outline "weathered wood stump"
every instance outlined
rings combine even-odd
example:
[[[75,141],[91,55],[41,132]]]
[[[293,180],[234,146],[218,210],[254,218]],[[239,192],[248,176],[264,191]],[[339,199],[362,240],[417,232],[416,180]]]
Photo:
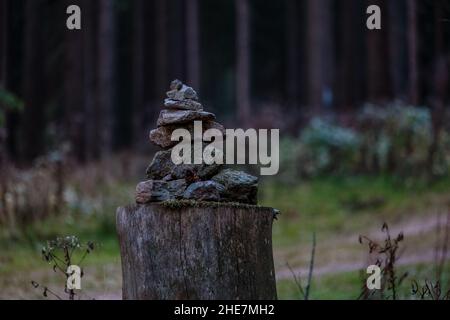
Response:
[[[117,209],[117,230],[119,238],[122,262],[123,284],[123,299],[130,299],[258,299],[265,300],[277,298],[272,248],[272,235],[273,209],[250,206],[199,203],[191,205],[170,206],[162,204],[134,205]]]

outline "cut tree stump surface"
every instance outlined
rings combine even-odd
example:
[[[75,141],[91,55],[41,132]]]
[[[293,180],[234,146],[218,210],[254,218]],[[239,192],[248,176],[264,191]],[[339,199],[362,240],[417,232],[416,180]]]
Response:
[[[119,208],[117,212],[117,230],[119,237],[122,261],[123,283],[123,299],[222,299],[226,300],[245,299],[255,299],[268,300],[277,298],[272,248],[272,225],[274,213],[273,209],[247,205],[215,204],[180,202],[181,203],[136,205]]]

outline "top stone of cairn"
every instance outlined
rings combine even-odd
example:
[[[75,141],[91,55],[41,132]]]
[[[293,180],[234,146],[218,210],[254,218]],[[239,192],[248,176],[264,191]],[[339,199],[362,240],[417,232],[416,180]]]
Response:
[[[198,96],[195,90],[191,87],[185,85],[179,80],[173,80],[170,86],[170,91],[167,92],[167,98],[164,103],[165,107],[171,109],[201,111],[203,110],[202,104],[198,102]]]
[[[167,92],[167,97],[170,99],[178,101],[191,100],[198,101],[198,96],[195,90],[191,87],[185,85],[179,80],[175,80],[171,82],[170,88],[171,90]]]

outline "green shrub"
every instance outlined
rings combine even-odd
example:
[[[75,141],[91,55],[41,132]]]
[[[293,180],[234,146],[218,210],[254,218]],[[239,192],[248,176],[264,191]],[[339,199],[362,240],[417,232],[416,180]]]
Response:
[[[402,174],[409,173],[409,174],[420,173],[426,168],[430,147],[432,143],[432,130],[431,117],[429,109],[420,107],[406,106],[396,103],[382,107],[378,107],[371,105],[366,105],[362,110],[361,114],[357,118],[357,126],[363,140],[362,152],[363,160],[362,164],[365,170],[371,172],[386,172]]]
[[[448,127],[440,132],[435,156],[430,158],[430,151],[434,142],[433,126],[429,108],[403,105],[396,102],[383,107],[371,105],[365,105],[358,114],[354,116],[351,126],[344,126],[333,120],[322,118],[314,118],[300,133],[299,138],[284,138],[280,144],[280,170],[279,179],[284,182],[290,182],[295,181],[302,177],[311,177],[323,175],[387,174],[410,178],[434,176],[444,176],[449,174],[450,154],[450,133]]]
[[[346,172],[356,165],[358,161],[361,142],[361,138],[359,134],[352,129],[343,127],[328,121],[315,117],[303,131],[300,136],[300,144],[304,147],[300,147],[301,152],[300,156],[302,172],[308,176],[318,175],[331,172],[340,173]]]

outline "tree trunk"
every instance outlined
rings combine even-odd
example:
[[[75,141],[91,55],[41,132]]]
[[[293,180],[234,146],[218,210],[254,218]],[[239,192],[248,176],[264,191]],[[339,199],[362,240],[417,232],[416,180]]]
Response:
[[[144,90],[145,82],[145,72],[144,68],[145,64],[145,41],[144,4],[145,0],[136,0],[134,3],[133,15],[134,31],[134,41],[133,45],[134,49],[133,56],[133,141],[134,147],[138,149],[143,145],[144,139],[146,139],[145,126],[143,122],[145,119],[144,115],[145,111],[145,88]]]
[[[309,64],[309,68],[308,72],[309,78],[309,103],[314,113],[320,113],[323,107],[330,107],[333,103],[333,77],[334,71],[332,38],[331,21],[331,0],[308,0],[308,22],[309,32],[308,36],[309,54],[308,58]]]
[[[449,65],[445,56],[436,57],[434,76],[434,85],[431,114],[432,126],[432,141],[429,149],[427,166],[430,176],[434,175],[435,161],[439,149],[445,118],[445,102],[448,95],[449,75]]]
[[[445,120],[445,106],[448,100],[449,95],[448,91],[450,80],[450,67],[445,47],[445,37],[442,28],[445,13],[441,1],[436,1],[434,13],[435,17],[435,60],[433,85],[433,94],[431,115],[432,117],[432,142],[429,149],[427,166],[429,169],[430,176],[434,174],[433,170],[441,143]]]
[[[94,22],[96,21],[96,12],[95,8],[96,2],[89,0],[83,0],[82,24],[83,46],[83,59],[84,89],[83,102],[85,118],[85,131],[84,135],[86,160],[92,160],[98,157],[99,139],[96,122],[97,117],[96,82],[96,65],[97,57],[96,42],[97,26]]]
[[[0,50],[0,89],[1,87],[5,88],[6,76],[8,45],[8,0],[0,0],[0,45],[1,43]]]
[[[100,132],[99,133],[100,156],[103,157],[111,153],[113,145],[113,123],[114,107],[113,103],[114,99],[115,74],[114,69],[115,36],[114,27],[114,2],[110,0],[99,0],[99,33],[98,48],[99,52],[98,61],[98,74],[99,78],[98,89],[99,99],[98,103],[99,109],[98,119]]]
[[[408,28],[407,32],[408,36],[408,50],[409,56],[408,60],[409,78],[409,95],[410,103],[414,105],[419,105],[418,65],[417,48],[418,48],[417,37],[417,5],[416,0],[407,0],[407,6]]]
[[[406,7],[406,1],[390,1],[387,3],[389,16],[389,47],[390,75],[392,86],[393,98],[404,98],[406,93],[406,86],[404,85],[406,81],[405,75],[407,70],[407,54],[405,49],[407,46],[407,42],[404,34],[406,23],[406,17],[405,13]]]
[[[199,5],[198,0],[189,0],[186,4],[186,37],[187,59],[187,81],[189,85],[200,91],[200,46],[199,23]]]
[[[65,57],[64,88],[65,126],[69,140],[72,146],[74,155],[78,160],[83,161],[86,159],[84,134],[85,130],[86,117],[83,106],[84,87],[83,76],[83,36],[82,31],[76,30],[74,31],[65,31]],[[75,1],[72,0],[66,0],[65,3],[67,7]]]
[[[236,12],[236,21],[237,57],[236,80],[236,102],[239,122],[244,126],[248,126],[251,109],[250,86],[250,20],[249,4],[248,0],[235,0]]]
[[[140,206],[135,205],[117,209],[117,225],[122,261],[123,283],[123,299],[220,299],[224,300],[247,299],[257,299],[268,300],[277,298],[272,250],[272,236],[273,208],[239,208],[225,205],[216,207],[200,207],[168,208],[160,204]]]
[[[442,54],[446,51],[445,46],[446,42],[445,37],[445,28],[448,23],[448,17],[450,6],[447,0],[440,0],[436,0],[434,7],[434,20],[435,26],[434,30],[435,36],[435,53],[437,57]],[[447,1],[446,5],[443,3]],[[446,12],[446,7],[448,8]],[[448,29],[448,24],[447,27]]]
[[[7,72],[8,60],[7,62],[8,54],[8,0],[0,0],[0,90],[3,89],[7,90]],[[6,122],[6,108],[2,105],[0,100],[0,113],[3,112],[4,119],[0,119],[0,168],[4,167],[7,157],[7,151],[6,144],[7,136],[6,123],[2,123],[2,121]],[[0,195],[3,196],[3,189],[0,190]],[[2,180],[0,177],[0,184]]]
[[[45,85],[43,57],[44,59],[43,29],[41,23],[42,8],[44,7],[44,1],[40,0],[30,0],[25,3],[25,29],[24,33],[25,37],[24,50],[25,54],[24,58],[23,79],[23,84],[25,107],[23,115],[23,135],[22,139],[23,143],[21,152],[23,160],[30,161],[39,155],[44,149],[44,141],[45,119],[44,102]]]
[[[167,1],[166,8],[167,22],[166,26],[167,32],[168,57],[167,74],[169,81],[176,79],[180,79],[186,82],[186,47],[185,43],[186,37],[186,15],[185,8],[188,4],[183,0],[173,0]],[[160,91],[161,94],[168,89],[168,83],[166,82],[162,84],[165,86],[164,91]]]
[[[159,109],[161,101],[164,97],[164,92],[167,91],[169,84],[168,73],[169,75],[168,66],[168,32],[167,34],[168,25],[167,21],[168,17],[167,9],[168,3],[166,0],[156,0],[155,5],[155,40],[158,45],[156,46],[155,75],[155,79],[154,80],[156,92],[155,99],[155,108]]]
[[[286,74],[287,104],[289,108],[296,109],[299,105],[300,98],[299,95],[300,87],[299,80],[300,76],[299,63],[300,58],[299,55],[299,46],[300,36],[298,19],[299,21],[299,9],[297,0],[286,0],[286,41],[287,45]]]
[[[340,111],[339,114],[344,116],[346,112],[352,111],[355,105],[355,94],[356,76],[355,63],[356,65],[355,57],[357,56],[356,49],[356,40],[357,34],[355,31],[358,25],[355,21],[360,14],[355,5],[354,1],[339,1],[339,18],[341,22],[339,25],[339,33],[341,38],[337,45],[338,59],[341,62],[336,67],[336,74],[338,80],[336,86],[336,103]]]
[[[368,60],[367,64],[368,70],[368,97],[371,102],[383,102],[391,98],[389,68],[389,45],[387,28],[388,30],[386,3],[381,0],[368,0],[366,4],[374,4],[380,6],[381,10],[382,28],[381,30],[367,30],[367,50]]]

